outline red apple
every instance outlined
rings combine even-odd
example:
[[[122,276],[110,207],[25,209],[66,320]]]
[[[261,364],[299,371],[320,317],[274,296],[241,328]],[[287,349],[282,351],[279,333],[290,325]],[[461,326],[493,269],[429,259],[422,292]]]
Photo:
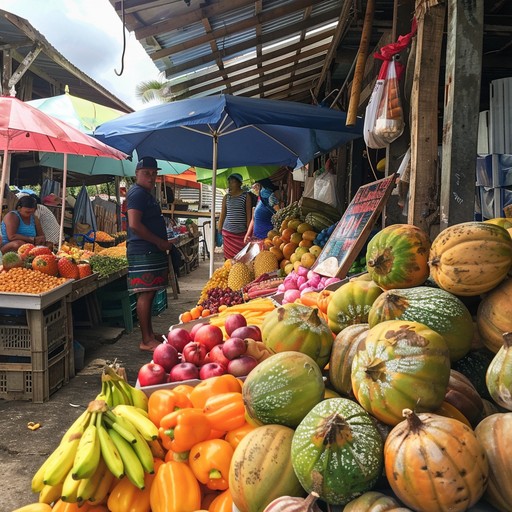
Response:
[[[199,378],[199,371],[197,367],[193,364],[188,362],[184,362],[178,364],[172,368],[170,372],[168,377],[167,382],[175,382],[184,380],[197,379]]]
[[[226,340],[222,346],[223,355],[229,360],[232,360],[246,353],[247,349],[247,343],[244,339],[231,337]]]
[[[213,347],[208,354],[206,358],[207,362],[213,362],[218,363],[227,368],[229,361],[225,356],[223,352],[223,344],[221,344]]]
[[[223,333],[221,329],[217,326],[209,324],[205,324],[195,333],[194,340],[195,342],[200,343],[205,346],[208,352],[215,346],[221,344],[223,341]]]
[[[238,313],[227,315],[224,326],[226,332],[229,337],[231,337],[233,331],[240,327],[245,327],[247,324],[246,318],[242,314]]]
[[[201,322],[196,324],[195,324],[190,331],[190,337],[193,342],[195,339],[195,335],[200,328],[208,324]]]
[[[220,364],[215,362],[211,362],[204,365],[200,368],[199,373],[199,378],[202,380],[209,378],[209,377],[220,376],[225,374],[227,370],[224,366]]]
[[[164,368],[167,373],[170,372],[171,368],[180,362],[179,359],[179,355],[178,351],[175,347],[168,343],[162,343],[156,347],[153,352],[153,362],[160,365]]]
[[[192,340],[190,333],[186,329],[180,328],[176,328],[170,330],[167,335],[168,344],[172,345],[180,354],[183,350],[184,346]]]
[[[165,383],[166,379],[166,373],[165,369],[161,365],[154,363],[146,363],[139,369],[138,376],[138,380],[141,387],[149,386],[154,385],[161,384]]]
[[[257,366],[258,362],[254,357],[247,355],[243,355],[239,357],[230,361],[228,367],[228,372],[236,377],[247,376],[253,368]]]
[[[248,325],[244,327],[240,327],[231,333],[231,337],[235,337],[244,339],[246,338],[250,338],[256,341],[262,341],[261,332],[258,326],[252,325]]]
[[[207,348],[203,344],[199,343],[193,341],[188,343],[184,348],[182,354],[184,362],[188,362],[193,364],[197,366],[204,364],[207,352]]]

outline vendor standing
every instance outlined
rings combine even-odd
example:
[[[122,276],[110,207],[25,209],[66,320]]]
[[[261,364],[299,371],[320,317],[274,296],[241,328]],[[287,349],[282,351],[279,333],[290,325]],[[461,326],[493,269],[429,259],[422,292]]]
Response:
[[[279,208],[279,201],[274,192],[278,189],[268,177],[255,182],[251,190],[258,198],[245,239],[246,244],[252,239],[259,240],[263,240],[268,237],[268,232],[273,229],[272,221],[272,217]]]
[[[16,252],[23,244],[30,243],[37,245],[41,245],[45,243],[46,239],[39,220],[35,215],[37,204],[35,197],[27,195],[20,198],[17,202],[14,210],[6,214],[1,225],[2,245],[1,250],[2,254],[12,251]]]
[[[222,233],[224,253],[225,259],[231,259],[245,247],[245,238],[251,219],[251,213],[252,207],[250,199],[247,192],[242,189],[243,177],[238,173],[233,173],[228,178],[228,192],[223,198],[222,207],[218,223],[218,231]]]
[[[162,335],[153,332],[151,311],[153,300],[157,291],[167,289],[169,272],[167,251],[171,250],[173,244],[167,238],[167,231],[163,215],[154,194],[157,175],[159,169],[155,159],[151,157],[143,157],[137,164],[135,173],[136,182],[129,190],[126,197],[128,226],[127,235],[128,283],[128,289],[137,293],[137,304],[136,309],[141,331],[142,338],[139,346],[140,350],[153,351],[162,341]]]

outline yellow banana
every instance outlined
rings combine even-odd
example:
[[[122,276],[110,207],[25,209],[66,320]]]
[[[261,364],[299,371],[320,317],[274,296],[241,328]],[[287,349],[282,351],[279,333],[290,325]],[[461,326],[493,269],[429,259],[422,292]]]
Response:
[[[113,403],[112,392],[111,388],[107,381],[103,381],[102,386],[102,390],[104,385],[104,390],[103,392],[105,396],[104,400],[109,408],[113,407]]]
[[[92,497],[95,490],[99,485],[101,480],[104,476],[106,471],[108,470],[104,461],[100,459],[99,463],[94,473],[91,477],[82,479],[80,481],[77,492],[77,501],[80,502],[87,500]]]
[[[147,411],[148,407],[148,398],[146,394],[140,389],[136,388],[132,386],[127,382],[123,380],[119,381],[120,385],[124,388],[126,392],[130,394],[133,406],[143,410],[143,411]]]
[[[133,449],[140,461],[145,472],[150,473],[154,473],[154,466],[153,455],[148,443],[135,427],[135,426],[126,419],[118,415],[116,422],[131,433],[135,437],[136,441],[132,446]]]
[[[105,416],[107,425],[115,430],[128,442],[132,444],[136,443],[136,439],[134,435],[117,421],[118,417],[111,411],[106,411]]]
[[[122,478],[124,475],[124,465],[118,450],[113,442],[106,429],[101,422],[101,418],[96,423],[98,431],[98,436],[100,443],[101,455],[106,465],[112,474],[117,478]]]
[[[129,421],[147,441],[153,440],[158,437],[158,429],[148,417],[146,412],[133,406],[119,405],[114,410],[115,414],[119,415]]]
[[[39,503],[44,503],[51,504],[57,501],[61,497],[63,484],[61,483],[54,486],[46,485],[42,489],[39,494],[39,500],[38,498]]]
[[[90,478],[95,472],[100,459],[100,445],[97,430],[95,423],[96,413],[93,413],[93,416],[82,437],[77,448],[72,469],[72,475],[75,480]]]
[[[144,489],[144,470],[131,444],[122,437],[118,432],[113,429],[109,429],[108,432],[119,452],[123,461],[126,475],[132,484],[140,489]]]
[[[129,405],[133,405],[132,397],[131,396],[131,392],[125,388],[122,384],[123,380],[113,380],[115,381],[111,381],[113,386],[117,389],[117,391],[120,395],[121,396],[122,404]]]
[[[73,477],[72,471],[70,470],[63,481],[61,495],[61,500],[65,502],[72,503],[77,503],[77,496],[78,488],[80,484],[80,480],[75,480]]]
[[[89,503],[93,505],[98,504],[104,500],[110,491],[113,482],[115,478],[113,474],[107,469],[103,477],[94,491],[92,495],[89,499]]]

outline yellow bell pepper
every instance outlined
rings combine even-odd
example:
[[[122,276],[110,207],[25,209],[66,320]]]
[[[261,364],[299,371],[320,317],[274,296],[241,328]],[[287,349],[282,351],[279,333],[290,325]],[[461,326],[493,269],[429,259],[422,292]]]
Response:
[[[150,492],[154,478],[159,468],[164,462],[159,459],[154,459],[154,463],[155,473],[151,474],[145,474],[144,481],[144,489],[142,490],[132,484],[128,478],[122,478],[115,486],[110,494],[107,503],[109,512],[150,512]]]
[[[230,444],[226,441],[221,439],[213,439],[195,444],[190,451],[189,458],[189,464],[191,469],[197,480],[210,489],[215,490],[224,490],[228,488],[229,484],[229,469],[234,450]]]
[[[150,504],[152,512],[193,512],[200,509],[201,505],[201,492],[199,484],[191,469],[185,464],[173,461],[169,461],[161,465],[153,481],[150,493]]]
[[[205,415],[210,423],[212,429],[223,431],[229,431],[240,427],[246,423],[245,418],[245,407],[243,401],[242,393],[232,392],[218,394],[208,398],[203,409]]]

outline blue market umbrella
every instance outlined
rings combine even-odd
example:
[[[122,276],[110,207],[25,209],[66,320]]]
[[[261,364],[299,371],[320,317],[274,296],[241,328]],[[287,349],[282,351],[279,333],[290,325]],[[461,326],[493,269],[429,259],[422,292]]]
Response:
[[[102,124],[95,130],[94,135],[104,142],[129,154],[135,150],[139,157],[149,155],[159,159],[188,163],[195,166],[212,169],[212,204],[215,204],[216,175],[217,169],[247,165],[285,165],[295,167],[298,159],[305,162],[336,147],[362,136],[362,120],[352,127],[345,126],[346,114],[340,111],[300,103],[224,95],[183,100],[159,105],[128,114]],[[215,211],[212,207],[212,226],[215,226]],[[213,257],[210,261],[210,276],[213,272]],[[210,246],[214,246],[214,229]]]

